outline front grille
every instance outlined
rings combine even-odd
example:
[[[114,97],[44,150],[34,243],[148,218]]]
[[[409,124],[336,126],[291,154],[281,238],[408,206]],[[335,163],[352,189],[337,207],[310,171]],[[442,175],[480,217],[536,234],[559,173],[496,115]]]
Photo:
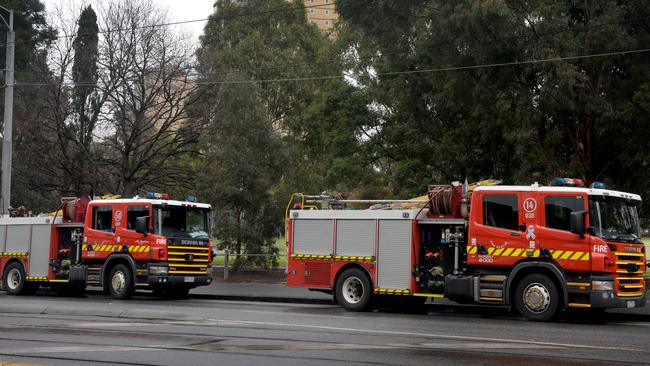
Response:
[[[644,255],[640,253],[630,253],[616,252],[616,273],[623,274],[644,274],[646,269],[645,268]]]
[[[207,275],[207,270],[209,265],[210,247],[208,246],[203,247],[197,246],[168,246],[168,253],[169,275]]]

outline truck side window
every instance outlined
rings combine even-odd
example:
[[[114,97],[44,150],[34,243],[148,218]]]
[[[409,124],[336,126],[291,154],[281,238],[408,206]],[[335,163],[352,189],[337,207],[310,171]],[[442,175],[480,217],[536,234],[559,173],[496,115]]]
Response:
[[[137,217],[149,216],[150,212],[148,206],[127,206],[127,230],[135,230],[135,223]]]
[[[519,222],[517,195],[486,195],[483,199],[483,223],[484,225],[518,231]]]
[[[92,211],[93,219],[93,224],[92,228],[97,230],[108,231],[112,231],[112,206],[95,206]]]
[[[570,216],[572,212],[579,211],[584,211],[584,200],[582,196],[547,196],[545,199],[545,209],[546,227],[561,230],[570,231]]]

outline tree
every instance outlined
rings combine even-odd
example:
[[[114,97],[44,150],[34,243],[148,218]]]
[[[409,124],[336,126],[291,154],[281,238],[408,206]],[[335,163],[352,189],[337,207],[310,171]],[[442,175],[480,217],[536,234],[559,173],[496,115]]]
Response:
[[[199,179],[199,190],[202,196],[215,204],[216,209],[220,212],[215,223],[216,233],[222,248],[228,248],[238,253],[263,253],[274,254],[278,251],[274,246],[282,211],[274,207],[271,195],[271,189],[278,176],[279,163],[277,153],[279,149],[279,140],[273,130],[259,93],[259,88],[253,83],[231,85],[221,91],[220,100],[222,105],[211,121],[210,126],[203,140],[205,148],[205,158]],[[250,258],[237,257],[236,268],[248,261],[267,264],[267,258],[260,257]]]
[[[126,195],[133,195],[144,187],[159,188],[170,186],[180,186],[189,187],[193,181],[192,170],[184,165],[183,156],[197,152],[196,144],[203,128],[202,123],[188,120],[188,110],[195,100],[192,93],[196,86],[191,77],[192,48],[186,36],[173,31],[169,26],[160,25],[169,22],[166,12],[157,7],[152,0],[140,0],[136,1],[118,0],[110,3],[102,12],[106,28],[114,31],[106,33],[100,45],[99,67],[101,84],[107,96],[106,113],[100,121],[104,136],[101,141],[102,154],[97,159],[114,174],[113,192],[120,192]]]
[[[348,64],[381,113],[373,140],[383,174],[387,174],[395,192],[410,193],[421,192],[428,183],[458,179],[465,175],[474,180],[493,177],[515,183],[545,182],[555,175],[584,177],[588,182],[607,177],[622,187],[632,178],[619,174],[615,157],[622,147],[610,132],[621,128],[620,112],[627,109],[634,94],[647,78],[647,55],[616,55],[514,65],[498,66],[503,63],[624,51],[637,48],[648,41],[647,8],[635,1],[575,2],[551,1],[448,2],[433,0],[412,0],[401,2],[374,0],[336,4],[342,20],[340,35],[347,40],[348,54],[361,56],[350,58]],[[446,69],[436,72],[423,72],[427,69]],[[473,65],[494,65],[489,67],[464,67]],[[348,37],[350,28],[357,37]],[[391,74],[396,71],[408,71],[403,74]]]
[[[75,172],[80,172],[73,178],[74,192],[76,196],[81,196],[83,187],[88,185],[89,191],[93,191],[96,184],[95,170],[96,160],[92,151],[92,143],[96,125],[108,93],[100,93],[97,88],[98,74],[98,27],[96,13],[89,4],[81,13],[78,22],[77,33],[72,45],[74,50],[74,61],[72,67],[72,80],[74,84],[71,97],[71,106],[73,110],[73,119],[67,127],[72,130],[75,151],[71,157]]]
[[[34,85],[16,85],[14,89],[14,134],[12,173],[12,202],[14,206],[23,205],[32,208],[37,212],[56,206],[58,197],[50,191],[40,189],[40,184],[50,178],[40,170],[42,156],[51,152],[50,143],[56,140],[36,121],[41,121],[41,116],[46,115],[47,106],[43,97],[43,89],[39,84],[50,82],[47,64],[48,55],[47,51],[56,33],[46,20],[45,7],[40,0],[3,0],[0,4],[6,8],[14,10],[14,29],[16,33],[15,56],[15,81],[20,84],[38,84]],[[4,48],[0,48],[0,65],[5,68]],[[0,101],[4,96],[4,87],[0,91]],[[0,114],[3,113],[4,105],[0,105]],[[2,34],[4,45],[4,24]]]

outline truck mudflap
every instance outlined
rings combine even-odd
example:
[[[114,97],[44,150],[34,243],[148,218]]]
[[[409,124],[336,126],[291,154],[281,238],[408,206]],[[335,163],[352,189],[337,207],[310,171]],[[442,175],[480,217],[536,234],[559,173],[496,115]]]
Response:
[[[206,275],[200,276],[153,276],[149,275],[147,280],[148,284],[153,287],[175,286],[182,285],[189,287],[196,287],[205,285],[209,285],[212,281],[211,277]]]
[[[633,308],[646,306],[646,293],[636,297],[619,297],[610,291],[593,291],[590,295],[590,303],[592,308]]]

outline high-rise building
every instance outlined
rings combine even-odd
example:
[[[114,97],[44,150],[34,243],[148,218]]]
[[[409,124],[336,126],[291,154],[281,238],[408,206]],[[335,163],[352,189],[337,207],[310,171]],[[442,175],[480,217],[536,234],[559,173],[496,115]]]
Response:
[[[305,3],[308,21],[316,25],[321,31],[328,32],[331,30],[338,18],[338,15],[335,9],[335,0],[304,0]]]

